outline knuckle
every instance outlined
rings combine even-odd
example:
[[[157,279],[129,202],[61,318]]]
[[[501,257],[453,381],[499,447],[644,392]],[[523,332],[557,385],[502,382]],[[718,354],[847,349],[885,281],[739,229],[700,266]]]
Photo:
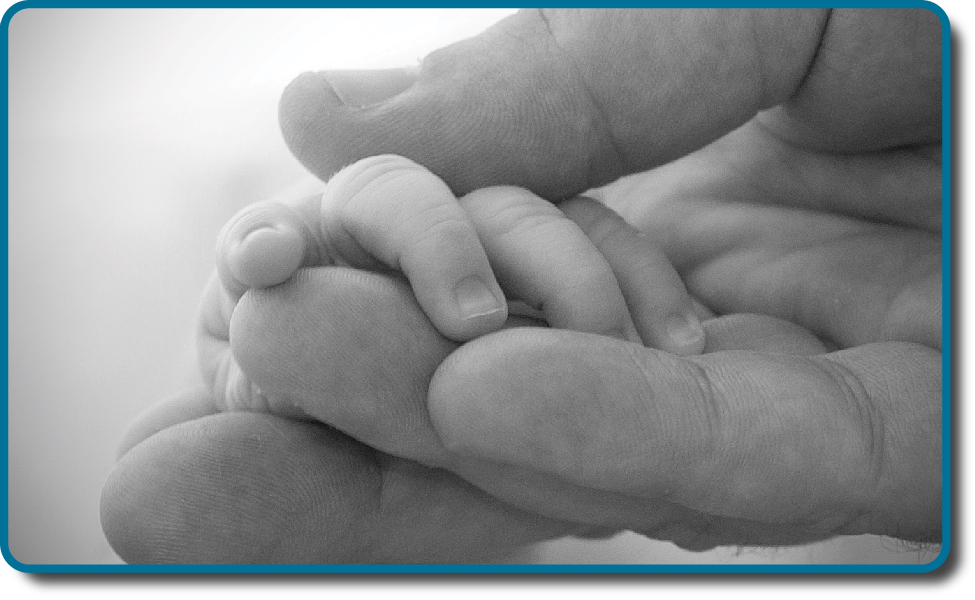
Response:
[[[577,198],[567,202],[564,206],[567,216],[574,221],[596,247],[600,249],[609,241],[621,236],[638,235],[640,233],[614,211],[601,203],[587,198]]]
[[[597,248],[602,248],[607,242],[618,237],[635,234],[635,231],[620,217],[614,213],[607,211],[602,213],[600,217],[591,222],[588,228],[583,230]]]
[[[811,357],[833,382],[835,394],[840,400],[839,408],[842,416],[852,429],[853,438],[849,448],[858,454],[857,459],[849,464],[860,465],[863,470],[859,483],[866,481],[877,484],[881,478],[884,462],[886,429],[883,417],[874,398],[860,377],[845,365],[825,357]]]
[[[724,439],[723,432],[727,429],[725,415],[728,403],[715,385],[713,376],[704,365],[696,361],[690,360],[685,363],[688,368],[689,379],[696,393],[697,405],[691,408],[692,412],[696,412],[695,419],[698,425],[697,431],[699,431],[698,443],[703,445],[702,456],[714,457],[721,451],[719,447],[719,440]]]
[[[362,160],[344,169],[329,182],[323,195],[320,210],[320,228],[331,253],[346,256],[357,264],[369,264],[366,255],[379,254],[373,257],[393,267],[403,251],[415,243],[414,238],[431,230],[430,235],[435,235],[441,221],[446,221],[445,228],[459,227],[449,223],[458,219],[456,213],[462,213],[451,203],[436,200],[453,198],[445,184],[424,168],[410,160],[397,155],[379,155]]]
[[[374,156],[358,161],[342,169],[328,181],[323,198],[323,210],[327,209],[339,215],[348,216],[348,211],[355,211],[362,200],[368,199],[371,191],[385,187],[400,177],[430,173],[416,163],[402,156],[388,154]]]
[[[728,402],[725,396],[714,383],[714,377],[707,366],[696,360],[688,359],[679,362],[682,372],[677,373],[689,392],[675,408],[681,412],[678,421],[686,425],[684,432],[690,435],[682,440],[682,451],[701,457],[702,463],[713,462],[723,451],[720,441],[726,439]],[[660,363],[647,361],[647,349],[633,344],[625,344],[626,355],[635,367],[643,387],[643,395],[649,399],[659,397],[660,382],[666,380],[666,374],[659,371]]]
[[[834,531],[872,511],[878,501],[882,501],[882,490],[887,468],[886,448],[887,428],[880,406],[887,401],[875,395],[878,390],[871,391],[863,380],[846,365],[824,356],[811,358],[832,381],[836,415],[833,425],[837,431],[833,439],[840,441],[832,451],[839,453],[831,463],[843,466],[831,474],[834,488],[832,496],[846,499],[842,506],[830,506],[811,511],[803,521],[810,530]]]
[[[431,207],[422,212],[427,214],[418,214],[414,216],[417,234],[409,242],[409,249],[418,249],[425,248],[432,244],[449,252],[461,248],[471,240],[477,240],[477,235],[472,225],[462,214],[458,214],[445,207]]]
[[[262,201],[245,207],[233,215],[223,227],[218,235],[218,247],[223,248],[228,244],[238,241],[255,229],[262,225],[273,224],[282,212],[282,207],[279,203],[271,201]]]
[[[492,237],[500,237],[510,235],[523,235],[536,233],[542,228],[550,227],[554,223],[565,220],[564,216],[554,205],[522,188],[510,186],[496,186],[479,190],[464,197],[461,202],[466,211],[474,217],[480,232]]]

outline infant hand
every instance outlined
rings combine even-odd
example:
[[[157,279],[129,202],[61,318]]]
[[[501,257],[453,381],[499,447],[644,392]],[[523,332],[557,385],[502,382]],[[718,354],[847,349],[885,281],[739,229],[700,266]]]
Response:
[[[339,264],[365,270],[406,276],[429,318],[445,336],[460,342],[501,328],[507,317],[507,304],[472,224],[452,193],[441,180],[413,162],[394,156],[380,156],[363,160],[339,172],[328,182],[322,195],[291,204],[275,203],[253,205],[239,212],[223,230],[218,245],[218,271],[229,293],[239,296],[250,287],[269,287],[287,280],[299,267]]]
[[[219,236],[217,268],[221,290],[215,281],[208,292],[210,310],[204,312],[204,344],[220,343],[225,351],[234,305],[249,288],[269,287],[283,282],[301,267],[337,265],[406,277],[421,308],[442,335],[454,341],[465,341],[502,328],[509,314],[505,295],[530,307],[552,327],[600,334],[641,343],[682,355],[701,353],[705,337],[685,287],[665,256],[639,233],[611,211],[594,200],[578,198],[562,204],[563,210],[521,188],[495,187],[478,190],[458,200],[438,177],[408,159],[387,155],[365,159],[339,172],[326,186],[320,199],[312,194],[296,202],[256,204],[239,212]],[[217,362],[204,360],[203,369],[218,398],[227,398],[227,407],[267,409],[267,400],[243,378],[230,355]],[[212,355],[212,348],[201,348],[201,354]]]

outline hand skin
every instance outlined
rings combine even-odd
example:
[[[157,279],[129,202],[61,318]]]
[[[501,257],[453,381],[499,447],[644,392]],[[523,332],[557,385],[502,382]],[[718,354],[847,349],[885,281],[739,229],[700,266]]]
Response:
[[[230,319],[240,298],[251,288],[267,288],[287,281],[300,267],[341,266],[405,277],[424,312],[442,335],[460,343],[500,329],[508,321],[507,300],[520,303],[518,310],[536,315],[552,327],[617,337],[680,355],[700,354],[706,343],[694,304],[677,272],[663,253],[646,238],[601,203],[583,196],[556,206],[524,189],[507,186],[486,187],[456,199],[441,180],[415,163],[394,155],[380,155],[351,164],[330,180],[321,191],[249,205],[237,213],[218,234],[216,277],[206,285],[197,333],[199,364],[203,379],[215,403],[224,410],[249,410],[301,417],[304,413],[265,395],[249,381],[230,351]],[[482,299],[475,302],[473,314],[465,314],[456,291],[472,279],[492,283],[482,289],[490,298],[490,311]],[[614,253],[629,256],[627,277],[619,278],[594,242],[615,244]],[[631,317],[620,282],[632,282],[625,294],[641,308]]]
[[[370,89],[332,89],[317,75],[302,76],[282,100],[282,129],[299,159],[323,177],[342,164],[379,152],[403,153],[442,176],[456,192],[501,183],[525,186],[554,200],[661,163],[718,138],[719,142],[637,180],[625,180],[605,191],[605,202],[649,233],[681,270],[692,292],[720,313],[757,312],[780,316],[812,330],[838,351],[808,357],[778,352],[716,352],[692,359],[667,358],[620,342],[540,329],[501,332],[469,343],[435,370],[426,409],[430,423],[449,454],[497,463],[634,499],[634,511],[623,515],[636,524],[664,503],[683,509],[640,530],[694,549],[721,544],[771,544],[848,533],[879,533],[917,541],[939,541],[941,525],[940,24],[926,11],[682,12],[678,13],[526,12],[474,40],[436,53],[416,77],[374,78]],[[238,417],[219,415],[193,420],[207,400],[199,398],[146,418],[137,437],[159,431],[124,455],[102,498],[106,532],[123,557],[170,560],[345,556],[355,560],[410,559],[440,543],[454,543],[476,555],[480,539],[460,540],[450,524],[430,525],[407,553],[396,541],[411,537],[408,514],[437,514],[439,503],[395,516],[401,507],[358,497],[386,529],[351,523],[334,500],[360,489],[340,478],[306,487],[304,510],[326,512],[338,524],[331,539],[296,539],[259,527],[257,513],[236,508],[256,504],[267,485],[239,485],[223,471],[203,477],[205,458],[235,444],[211,442],[205,423]],[[298,348],[307,361],[330,347],[301,327],[314,298],[336,288],[309,276],[298,280],[287,296],[266,297],[251,321],[243,311],[234,325],[262,341],[250,350],[271,358]],[[489,515],[502,515],[491,525],[502,548],[572,531],[499,503],[492,512],[471,501],[452,505],[474,527]],[[283,489],[305,479],[280,467],[299,445],[312,456],[328,452],[283,428],[258,440]],[[288,340],[262,329],[260,318],[285,311],[296,318]],[[548,72],[546,103],[523,90]],[[248,461],[235,461],[233,472],[245,481],[260,481]],[[264,517],[279,518],[294,506],[277,496]],[[511,94],[498,98],[487,74],[504,75]],[[632,66],[627,78],[639,97],[610,84]],[[246,545],[216,549],[207,539],[245,539]],[[177,474],[171,469],[178,452],[195,460]],[[289,373],[284,363],[264,365],[267,377]],[[610,388],[591,386],[593,372],[613,379]],[[172,512],[137,512],[149,499]],[[165,474],[166,486],[151,486],[145,473]],[[504,495],[515,500],[523,483],[513,479]],[[227,439],[241,445],[248,437],[228,427]],[[320,402],[322,389],[292,392]],[[506,151],[500,153],[492,132],[503,132]],[[444,471],[436,471],[455,485],[467,485]],[[746,34],[755,46],[730,43]],[[550,511],[582,510],[587,507],[551,506]],[[220,515],[198,526],[198,514]],[[443,121],[442,114],[477,116]],[[363,108],[342,107],[337,96]],[[353,77],[332,74],[335,85]],[[369,542],[356,547],[356,530]]]
[[[611,534],[618,529],[547,518],[495,499],[449,471],[384,453],[319,423],[264,413],[220,412],[206,391],[194,390],[155,406],[132,426],[120,448],[120,460],[106,484],[102,502],[104,530],[117,553],[130,563],[424,563],[492,561],[521,546],[566,535],[589,536]],[[303,413],[321,414],[361,438],[429,463],[450,463],[504,493],[510,481],[521,481],[528,489],[513,488],[513,501],[535,502],[575,493],[576,505],[601,500],[603,520],[620,519],[627,502],[552,483],[545,485],[536,474],[527,479],[518,469],[450,457],[438,441],[426,414],[424,394],[431,375],[457,344],[440,336],[423,314],[405,283],[383,276],[339,267],[305,269],[285,285],[246,293],[235,316],[235,339],[248,372],[256,374],[261,385],[274,390],[275,406],[299,404]],[[705,321],[711,353],[732,345],[772,348],[782,352],[821,352],[824,348],[813,336],[788,323],[757,316],[741,315]]]

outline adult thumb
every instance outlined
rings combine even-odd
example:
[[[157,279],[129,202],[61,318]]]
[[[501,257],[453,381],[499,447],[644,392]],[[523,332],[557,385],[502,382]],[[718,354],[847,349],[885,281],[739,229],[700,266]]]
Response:
[[[284,138],[302,163],[323,180],[353,161],[383,152],[404,155],[434,171],[459,195],[487,185],[520,185],[554,201],[670,160],[702,146],[750,119],[758,110],[777,104],[792,95],[813,59],[826,19],[826,11],[638,10],[523,10],[477,36],[433,52],[418,69],[376,72],[320,72],[303,74],[285,90],[279,109]]]

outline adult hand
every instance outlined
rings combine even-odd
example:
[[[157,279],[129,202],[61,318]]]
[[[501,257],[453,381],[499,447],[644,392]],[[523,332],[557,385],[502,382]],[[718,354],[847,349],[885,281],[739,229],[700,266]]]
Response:
[[[691,290],[721,312],[758,311],[787,318],[827,338],[839,351],[814,357],[729,353],[675,361],[650,351],[564,332],[505,333],[476,340],[457,352],[436,372],[429,398],[430,419],[449,451],[526,469],[578,485],[642,500],[623,525],[690,546],[810,539],[841,533],[879,533],[928,542],[941,539],[941,249],[940,242],[941,26],[934,14],[923,10],[769,11],[525,11],[476,38],[432,54],[416,72],[364,82],[344,73],[307,74],[294,82],[281,101],[281,121],[286,138],[299,159],[322,178],[359,157],[384,152],[403,154],[435,171],[459,193],[487,185],[513,182],[556,200],[668,161],[741,128],[699,154],[667,167],[667,194],[652,186],[642,199],[609,202],[662,239],[687,276]],[[656,516],[662,502],[688,509],[692,517],[661,524]],[[582,506],[570,517],[584,520],[599,507]],[[517,481],[505,496],[517,497]]]
[[[592,342],[565,332],[502,333],[471,345],[439,369],[427,418],[455,455],[498,464],[626,498],[616,523],[698,548],[720,543],[780,543],[856,531],[888,532],[910,539],[936,539],[940,534],[940,354],[916,343],[884,345],[872,359],[860,350],[885,339],[940,340],[940,283],[909,275],[886,284],[842,277],[873,266],[869,256],[836,268],[844,248],[832,242],[833,254],[812,252],[838,220],[793,247],[767,235],[749,245],[755,229],[745,218],[727,225],[679,219],[722,211],[720,204],[670,204],[695,190],[674,185],[672,194],[647,205],[606,197],[635,222],[671,223],[678,228],[662,237],[700,295],[723,311],[764,308],[810,326],[848,352],[809,359],[763,354],[722,353],[687,363],[599,340],[605,360],[595,365]],[[940,107],[939,25],[930,14],[889,11],[814,13],[650,13],[523,13],[478,39],[440,52],[418,73],[330,74],[335,90],[314,74],[298,79],[282,101],[282,125],[298,156],[322,177],[363,155],[394,151],[428,164],[459,191],[494,183],[516,183],[557,198],[666,160],[717,138],[767,104],[787,103],[762,117],[786,147],[868,151],[938,139]],[[443,470],[431,471],[457,494],[424,495],[425,469],[353,444],[329,429],[257,415],[216,415],[204,393],[149,415],[136,439],[160,431],[127,453],[106,489],[102,510],[110,538],[125,558],[186,561],[436,560],[437,556],[476,561],[483,538],[459,536],[454,527],[466,523],[502,548],[579,530],[577,525],[534,517],[493,500]],[[861,249],[906,249],[922,238],[933,261],[932,215],[940,216],[937,174],[917,184],[917,202],[889,203],[867,185],[848,195],[804,194],[801,206],[920,226],[884,245],[866,218],[856,222]],[[870,311],[887,292],[902,291],[903,325],[922,315],[914,333],[871,328]],[[342,287],[309,284],[309,276],[281,304],[264,306],[298,316],[317,293]],[[767,193],[763,222],[790,223],[796,232],[809,212],[777,210],[786,194]],[[578,404],[580,369],[621,382],[590,395],[591,405]],[[308,514],[307,523],[321,523],[308,537],[277,527],[290,514]],[[797,295],[808,269],[845,290],[812,288]],[[309,482],[304,470],[281,469],[297,453],[323,473]],[[553,506],[553,510],[589,518],[599,505]],[[530,487],[523,476],[496,493],[514,499]],[[513,445],[503,457],[490,442],[500,427]],[[552,459],[578,457],[590,454],[572,474]],[[695,420],[694,407],[735,419]],[[556,369],[565,380],[534,376],[537,367]],[[311,359],[323,349],[320,342],[297,346]],[[280,336],[267,339],[264,348],[295,347]],[[750,284],[720,272],[729,262]],[[745,31],[755,46],[729,44]],[[296,340],[314,339],[295,320]],[[263,436],[230,421],[251,420]],[[856,302],[861,289],[874,291],[871,302]],[[789,403],[772,402],[782,389],[790,389]],[[619,487],[620,465],[635,477]],[[406,471],[393,486],[370,487]],[[712,177],[715,192],[734,178]],[[478,390],[464,382],[471,375],[486,385]],[[351,521],[361,505],[372,518]],[[299,504],[273,489],[294,490]],[[866,445],[859,434],[883,432]],[[710,242],[691,248],[680,237]],[[875,468],[855,469],[861,455]],[[701,383],[721,393],[702,397]],[[761,281],[778,293],[762,297]],[[398,502],[378,502],[390,489]],[[257,320],[240,327],[264,332]],[[905,75],[893,82],[881,77],[892,72]],[[154,497],[156,510],[139,512]],[[881,164],[894,155],[876,154]]]
[[[102,491],[102,524],[109,542],[123,559],[132,563],[220,564],[319,563],[471,563],[502,560],[513,551],[539,540],[594,531],[591,527],[541,517],[505,504],[449,472],[377,451],[321,423],[268,412],[223,412],[211,390],[202,388],[186,392],[154,407],[131,426],[119,450],[120,459]],[[256,338],[241,334],[252,353],[260,353],[289,390],[273,390],[278,398],[305,398],[309,407],[352,406],[381,409],[382,398],[403,399],[385,414],[373,415],[377,421],[397,424],[401,430],[422,429],[425,421],[401,422],[405,405],[423,406],[419,378],[427,380],[455,344],[439,336],[423,314],[406,285],[385,277],[346,269],[314,269],[267,293],[284,295],[280,312],[275,304],[260,303],[258,293],[247,296],[242,316],[255,309],[272,313],[253,315]],[[201,348],[205,360],[226,361],[230,349],[226,337]],[[290,341],[308,341],[297,362]],[[222,320],[211,321],[203,314],[204,326],[213,327]],[[414,351],[396,354],[413,340]]]

